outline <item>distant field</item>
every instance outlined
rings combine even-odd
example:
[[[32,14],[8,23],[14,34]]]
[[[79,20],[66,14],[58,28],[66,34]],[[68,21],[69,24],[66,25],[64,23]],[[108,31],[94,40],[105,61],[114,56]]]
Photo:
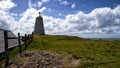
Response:
[[[74,58],[79,59],[80,59],[80,62],[78,68],[119,68],[120,66],[120,40],[95,40],[83,39],[78,37],[70,36],[49,36],[45,35],[47,36],[35,36],[34,40],[31,44],[27,49],[27,51],[47,51],[60,53],[69,54],[73,56]],[[14,51],[13,53],[15,53]],[[17,51],[17,48],[16,49]]]

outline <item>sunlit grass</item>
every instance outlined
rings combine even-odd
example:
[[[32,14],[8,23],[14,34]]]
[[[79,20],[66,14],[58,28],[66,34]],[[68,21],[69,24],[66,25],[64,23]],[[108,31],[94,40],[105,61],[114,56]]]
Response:
[[[43,50],[56,52],[61,53],[66,53],[70,54],[74,57],[78,59],[79,58],[81,62],[80,63],[79,67],[91,67],[91,68],[95,67],[102,68],[100,67],[110,68],[108,67],[113,68],[115,68],[120,66],[119,63],[120,65],[120,41],[104,40],[89,40],[76,37],[72,36],[74,37],[68,36],[35,36],[35,40],[32,43],[28,49],[31,50],[36,50],[41,51]]]
[[[47,35],[43,36],[37,36],[39,35],[35,36],[33,41],[28,47],[26,51],[47,51],[60,53],[64,53],[72,55],[74,58],[79,59],[80,59],[80,62],[78,68],[104,68],[102,67],[107,68],[119,68],[120,66],[120,40],[113,40],[115,41],[109,40],[95,40],[83,39],[78,37],[72,36],[51,36]],[[18,48],[14,49],[11,53],[13,55],[18,54],[17,52]]]
[[[19,54],[19,47],[18,46],[10,49],[9,50],[9,54],[8,52],[9,56],[8,54],[9,58],[10,61]],[[5,59],[5,53],[1,53],[3,54],[0,54],[0,68],[3,68],[4,67]],[[25,46],[23,44],[22,49],[22,51],[25,51]]]

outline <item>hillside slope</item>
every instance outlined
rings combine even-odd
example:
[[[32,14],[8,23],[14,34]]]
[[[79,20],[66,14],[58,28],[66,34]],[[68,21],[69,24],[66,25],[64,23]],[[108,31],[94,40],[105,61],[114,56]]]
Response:
[[[28,49],[33,51],[33,50],[42,51],[47,51],[51,52],[64,53],[72,55],[74,58],[79,59],[80,59],[79,67],[86,67],[97,68],[95,67],[102,68],[102,67],[109,68],[116,68],[120,67],[120,57],[119,59],[120,55],[120,42],[119,40],[115,41],[114,39],[114,41],[108,40],[95,40],[83,39],[78,37],[70,36],[35,36],[34,40],[31,45],[30,45]]]
[[[120,67],[119,63],[120,65],[120,40],[95,40],[83,39],[78,37],[72,36],[50,36],[48,35],[42,36],[36,35],[38,36],[34,36],[34,39],[32,43],[28,46],[27,50],[24,51],[27,52],[47,52],[61,54],[65,56],[70,56],[70,55],[74,58],[80,60],[78,67],[79,68],[89,68],[87,67],[92,68],[118,68]],[[13,55],[17,52],[14,52],[19,49],[15,49],[17,50],[13,50],[15,51],[10,53]]]

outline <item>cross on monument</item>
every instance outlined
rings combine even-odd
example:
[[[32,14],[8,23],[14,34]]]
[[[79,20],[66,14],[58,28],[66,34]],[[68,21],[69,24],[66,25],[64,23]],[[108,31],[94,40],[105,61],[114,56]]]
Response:
[[[39,17],[41,14],[41,12],[39,12]]]

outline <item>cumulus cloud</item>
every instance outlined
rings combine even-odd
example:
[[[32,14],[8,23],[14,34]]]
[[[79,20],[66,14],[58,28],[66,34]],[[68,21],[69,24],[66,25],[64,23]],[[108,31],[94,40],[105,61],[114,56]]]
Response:
[[[16,7],[16,3],[15,5],[11,0],[1,0],[0,3],[1,7],[0,5],[0,29],[9,29],[11,25],[11,22],[14,22],[14,18],[10,15],[15,15],[13,13],[9,13],[9,10],[14,7]],[[7,19],[7,20],[6,21],[6,19]]]
[[[28,0],[28,6],[31,7],[40,7],[45,3],[49,2],[51,0],[43,0],[39,1],[36,3],[34,3],[30,0]]]
[[[65,0],[66,1],[60,0],[59,1],[61,5],[69,5],[70,3],[69,2]]]
[[[9,12],[10,9],[14,7],[15,7],[15,3],[10,0],[5,0],[5,2],[4,3],[9,3],[8,4],[8,6],[10,2],[10,4],[14,4],[13,7],[10,7],[6,9],[6,7],[3,8],[3,11],[1,8],[0,13],[0,29],[5,29],[10,30],[14,32],[16,35],[18,32],[22,33],[23,36],[25,33],[31,33],[33,30],[34,29],[35,17],[38,16],[38,12],[43,12],[46,8],[47,7],[43,7],[38,10],[37,10],[30,5],[30,3],[28,4],[29,6],[28,10],[27,8],[26,11],[20,14],[21,18],[17,20],[15,20],[15,17],[19,15],[18,14],[12,13]],[[4,2],[2,1],[1,0],[0,3],[1,4],[1,1],[2,3]],[[3,6],[5,5],[3,4]]]
[[[42,6],[42,2],[38,2],[38,7],[41,7]]]
[[[53,16],[48,16],[42,15],[44,20],[45,32],[48,34],[60,34],[75,35],[84,36],[80,34],[93,34],[91,35],[98,34],[103,34],[101,35],[107,34],[115,34],[120,33],[120,11],[120,6],[116,6],[116,7],[112,9],[108,7],[98,8],[95,9],[91,11],[91,12],[87,14],[81,11],[80,11],[75,14],[70,14],[66,16],[65,15],[65,19],[57,18],[51,17]],[[7,8],[3,8],[3,10],[0,10],[0,28],[9,29],[13,31],[15,33],[21,32],[23,34],[27,33],[31,33],[32,32],[34,28],[35,20],[36,16],[38,16],[38,13],[39,11],[42,12],[48,8],[44,7],[40,8],[42,9],[38,9],[38,10],[33,7],[29,7],[27,10],[22,13],[21,12],[21,17],[17,22],[13,16],[17,16],[17,14],[11,13],[9,13],[9,9],[10,9],[16,6],[15,5],[11,0],[8,0],[10,4],[11,3],[14,4],[13,6],[6,9]],[[1,0],[0,2],[1,4]],[[112,36],[114,35],[110,35]]]
[[[0,10],[8,10],[16,6],[11,0],[1,0],[0,3],[1,7],[0,5]]]
[[[74,2],[71,6],[71,8],[75,8],[76,4]]]
[[[50,1],[51,0],[41,0],[41,2],[46,3]]]
[[[49,12],[53,12],[55,11],[49,8],[47,8],[46,11]]]
[[[49,31],[54,34],[54,33],[61,34],[76,34],[74,33],[83,34],[105,34],[116,33],[120,33],[120,25],[119,27],[120,23],[120,6],[115,7],[117,8],[112,9],[107,7],[101,8],[97,8],[93,10],[89,13],[87,14],[81,11],[79,11],[79,12],[75,14],[71,14],[67,15],[65,19],[56,18],[50,17],[46,17],[44,18],[44,22],[46,22],[48,23],[45,23],[45,27],[47,32],[49,33]]]
[[[42,9],[37,10],[34,8],[30,8],[26,10],[26,11],[21,14],[21,19],[20,17],[19,21],[16,22],[18,23],[14,23],[16,24],[13,26],[17,26],[13,28],[16,28],[12,30],[16,32],[13,33],[16,33],[21,32],[22,34],[22,35],[26,33],[30,33],[28,34],[32,33],[32,32],[34,28],[35,21],[35,17],[38,16],[38,12],[42,12],[47,8],[45,7],[40,8]],[[17,32],[16,30],[17,27]]]

